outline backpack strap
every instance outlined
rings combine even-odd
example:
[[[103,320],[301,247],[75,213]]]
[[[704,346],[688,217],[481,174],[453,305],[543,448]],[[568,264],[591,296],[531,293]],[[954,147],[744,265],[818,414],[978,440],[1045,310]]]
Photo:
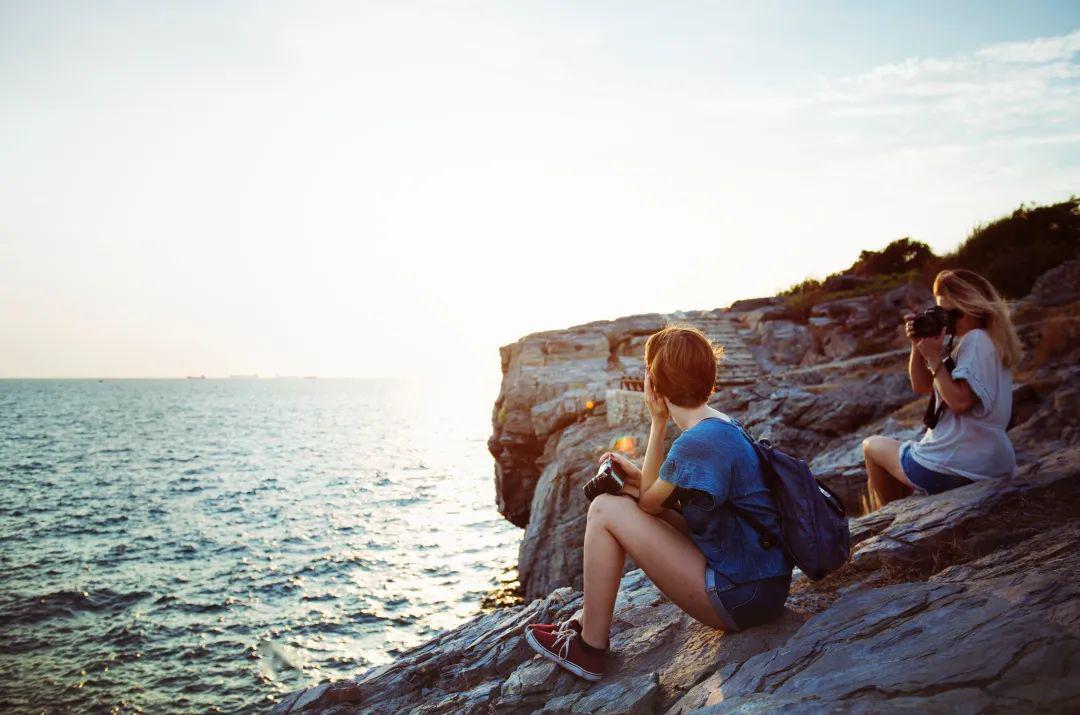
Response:
[[[724,502],[723,506],[736,516],[740,517],[756,531],[760,538],[759,544],[764,548],[780,547],[786,555],[794,564],[795,558],[780,534],[776,533],[769,529],[753,514],[737,506],[729,500]],[[775,498],[771,468],[761,446],[746,430],[738,421],[732,418],[733,422],[747,441],[752,445],[757,456],[765,486]],[[782,515],[777,507],[778,519],[782,519]]]

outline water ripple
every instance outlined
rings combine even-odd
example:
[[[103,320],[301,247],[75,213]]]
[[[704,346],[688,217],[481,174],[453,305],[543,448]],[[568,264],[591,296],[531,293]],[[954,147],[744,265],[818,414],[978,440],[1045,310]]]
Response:
[[[480,596],[498,585],[502,564],[513,564],[520,532],[499,517],[493,504],[491,460],[485,449],[493,390],[439,397],[398,383],[370,381],[93,381],[0,381],[0,536],[4,541],[0,587],[0,710],[88,713],[108,710],[206,713],[263,710],[282,693],[332,677],[347,676],[381,663],[476,613]]]

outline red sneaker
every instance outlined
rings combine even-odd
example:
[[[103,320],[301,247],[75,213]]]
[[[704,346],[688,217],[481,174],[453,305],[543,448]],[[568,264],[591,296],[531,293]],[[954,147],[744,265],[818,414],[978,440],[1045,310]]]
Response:
[[[604,674],[604,663],[606,651],[593,649],[585,650],[583,637],[567,622],[563,628],[547,631],[527,628],[525,632],[526,641],[538,653],[578,676],[593,682],[600,680]]]
[[[575,619],[569,619],[561,623],[553,623],[551,624],[543,623],[527,624],[526,630],[551,632],[569,628],[573,630],[577,633],[581,633],[582,627],[580,623]]]

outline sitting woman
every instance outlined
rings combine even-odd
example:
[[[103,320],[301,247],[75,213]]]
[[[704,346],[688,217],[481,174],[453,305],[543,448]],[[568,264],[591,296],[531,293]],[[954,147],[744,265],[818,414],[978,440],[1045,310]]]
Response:
[[[921,440],[901,442],[884,436],[872,436],[863,441],[871,510],[914,492],[934,494],[979,481],[1012,475],[1016,466],[1015,455],[1006,431],[1012,408],[1012,369],[1019,363],[1021,347],[1004,301],[988,280],[969,270],[944,270],[935,277],[933,290],[938,306],[950,311],[955,321],[954,336],[958,343],[948,356],[943,351],[946,328],[938,336],[918,338],[913,331],[913,315],[905,316],[907,334],[912,343],[908,369],[912,387],[917,394],[933,394],[937,409],[927,414],[928,428]],[[947,357],[956,363],[950,373]]]
[[[779,532],[779,513],[764,480],[757,454],[735,421],[705,404],[714,387],[718,350],[695,328],[669,327],[651,336],[645,346],[645,399],[652,421],[644,463],[640,469],[620,454],[609,454],[628,481],[620,495],[600,494],[590,504],[584,540],[584,608],[562,624],[529,624],[524,635],[532,648],[573,673],[588,680],[601,679],[615,603],[627,553],[670,600],[699,622],[711,627],[732,631],[767,622],[781,614],[789,589],[793,565],[779,546],[769,546],[746,520],[733,514],[726,504],[751,513],[770,531]],[[665,431],[669,415],[682,431],[664,459]],[[676,491],[682,507],[682,516],[662,506]]]

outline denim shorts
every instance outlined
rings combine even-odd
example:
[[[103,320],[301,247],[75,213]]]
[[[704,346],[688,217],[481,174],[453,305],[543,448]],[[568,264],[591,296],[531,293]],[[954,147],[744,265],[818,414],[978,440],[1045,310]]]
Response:
[[[707,566],[706,571],[706,592],[710,602],[723,623],[725,631],[737,631],[774,620],[782,613],[790,588],[791,574],[737,584],[733,583],[725,576]]]
[[[910,443],[900,448],[900,460],[903,471],[908,480],[917,487],[920,492],[927,494],[937,494],[972,483],[972,479],[935,471],[927,468],[918,463],[911,455]]]

